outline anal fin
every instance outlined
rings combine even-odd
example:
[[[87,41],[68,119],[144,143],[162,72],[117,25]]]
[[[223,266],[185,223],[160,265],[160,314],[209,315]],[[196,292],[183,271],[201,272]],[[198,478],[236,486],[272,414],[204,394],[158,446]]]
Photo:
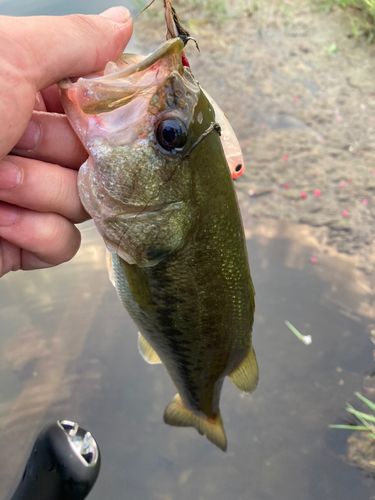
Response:
[[[229,375],[229,377],[233,384],[241,390],[245,392],[250,393],[254,391],[257,386],[259,378],[258,371],[258,366],[255,354],[253,347],[252,346],[247,356],[237,368],[236,370]]]
[[[185,407],[178,393],[164,411],[164,422],[169,425],[183,427],[194,427],[200,434],[204,435],[214,444],[224,451],[227,449],[227,442],[221,416],[220,413],[213,419],[197,416],[192,411]]]
[[[159,357],[155,351],[150,345],[140,332],[138,332],[139,337],[138,340],[138,345],[139,351],[142,356],[144,360],[150,364],[159,364],[162,362],[161,361]]]

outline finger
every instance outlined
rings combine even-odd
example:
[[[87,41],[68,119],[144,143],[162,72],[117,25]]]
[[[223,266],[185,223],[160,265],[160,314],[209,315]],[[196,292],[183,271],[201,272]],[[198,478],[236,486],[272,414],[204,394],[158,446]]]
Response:
[[[128,10],[122,7],[108,9],[102,16],[84,16],[78,15],[58,17],[44,17],[40,16],[27,18],[0,16],[0,65],[6,78],[0,79],[0,115],[3,123],[8,127],[0,142],[0,158],[6,155],[18,141],[30,120],[35,101],[35,93],[68,76],[79,76],[103,69],[108,60],[116,60],[122,52],[132,34],[132,24]],[[119,21],[114,23],[109,18]]]
[[[65,112],[61,102],[59,90],[57,84],[55,84],[41,91],[41,94],[45,103],[46,111],[53,113],[59,113],[64,114]]]
[[[79,199],[77,184],[77,171],[56,165],[36,160],[23,158],[9,155],[0,162],[0,200],[30,210],[47,213],[54,212],[75,223],[79,223],[89,219]]]
[[[41,93],[42,92],[37,92],[36,94],[34,108],[35,111],[44,111],[48,110],[46,108],[45,102]]]
[[[66,116],[61,114],[34,111],[30,122],[21,138],[18,142],[13,150],[13,154],[45,161],[58,164],[67,167],[77,169],[86,161],[88,155],[86,151],[71,127]]]
[[[129,11],[123,7],[118,7],[107,11],[104,15],[114,17],[118,22],[113,21],[107,17],[75,15],[57,17],[39,16],[29,18],[0,16],[0,43],[9,62],[17,61],[17,65],[23,72],[27,80],[34,83],[36,90],[41,90],[68,76],[80,76],[103,69],[108,61],[118,59],[128,42],[132,33],[132,23]]]
[[[13,244],[3,238],[0,238],[0,277],[11,271],[26,270],[32,270],[52,267],[54,265],[41,259],[36,255]]]
[[[75,226],[62,216],[55,214],[45,214],[31,211],[0,202],[0,237],[17,247],[32,253],[41,261],[50,265],[56,265],[70,260],[78,251],[80,244],[80,233]],[[21,267],[26,269],[26,263],[22,263]],[[9,267],[9,261],[6,265]]]

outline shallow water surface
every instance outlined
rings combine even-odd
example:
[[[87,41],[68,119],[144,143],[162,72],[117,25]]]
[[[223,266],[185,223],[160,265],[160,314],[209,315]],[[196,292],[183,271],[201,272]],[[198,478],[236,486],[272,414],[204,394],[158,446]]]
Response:
[[[33,15],[66,15],[75,13],[86,14],[97,14],[116,4],[116,2],[111,2],[108,0],[92,0],[88,1],[84,0],[0,0],[0,15],[24,16]],[[117,4],[126,6],[130,10],[132,14],[137,13],[139,9],[136,8],[136,1],[123,0]]]
[[[374,483],[344,461],[346,432],[327,430],[328,425],[344,415],[345,402],[353,399],[353,391],[362,391],[363,375],[373,364],[368,328],[373,309],[372,297],[357,272],[344,257],[323,252],[308,238],[305,226],[292,226],[271,221],[261,224],[245,219],[249,256],[257,294],[254,344],[260,367],[260,384],[253,395],[243,395],[228,380],[223,388],[221,408],[229,444],[227,454],[222,453],[194,430],[168,427],[163,423],[162,416],[175,391],[163,367],[146,365],[137,351],[137,330],[118,300],[107,275],[103,243],[90,222],[85,227],[82,250],[71,263],[49,270],[7,275],[0,283],[0,297],[2,325],[0,337],[0,498],[5,498],[15,485],[35,436],[46,422],[64,418],[77,421],[93,433],[101,448],[103,464],[99,480],[89,498],[93,500],[107,498],[179,500],[229,500],[277,500],[303,499],[310,500],[369,500]],[[303,333],[313,336],[311,345],[305,346],[284,325],[287,319]],[[311,255],[320,255],[315,266],[310,263]]]

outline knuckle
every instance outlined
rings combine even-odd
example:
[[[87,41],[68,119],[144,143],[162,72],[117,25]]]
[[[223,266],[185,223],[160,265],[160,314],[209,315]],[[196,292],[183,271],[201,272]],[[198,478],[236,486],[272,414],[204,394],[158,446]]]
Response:
[[[56,174],[54,180],[53,187],[50,191],[50,198],[48,204],[49,207],[54,208],[58,212],[60,211],[60,207],[65,205],[66,199],[66,186],[63,180],[62,175],[60,175],[60,170],[56,167]]]
[[[80,246],[81,237],[80,233],[76,227],[66,219],[60,216],[53,214],[50,215],[48,223],[44,224],[43,246],[45,250],[46,260],[52,264],[59,264],[71,260],[76,254]]]
[[[49,197],[45,205],[48,209],[48,211],[57,213],[73,221],[76,217],[76,214],[79,210],[81,206],[79,199],[77,184],[77,172],[69,169],[58,166],[56,166],[54,170],[53,183],[48,183],[49,193]]]

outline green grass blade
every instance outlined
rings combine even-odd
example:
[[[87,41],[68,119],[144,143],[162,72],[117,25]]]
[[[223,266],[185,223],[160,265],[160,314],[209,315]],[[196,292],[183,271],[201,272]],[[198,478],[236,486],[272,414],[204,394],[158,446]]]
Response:
[[[312,344],[311,343],[311,336],[309,335],[305,336],[300,333],[289,321],[285,321],[285,325],[294,333],[296,337],[300,340],[306,345]]]
[[[348,402],[347,405],[346,410],[353,415],[359,420],[362,425],[342,425],[340,424],[330,425],[329,428],[341,429],[346,430],[356,430],[366,432],[371,438],[375,440],[375,415],[365,413],[357,410],[351,405]],[[371,409],[375,411],[375,404],[360,394],[356,392],[355,395]]]
[[[363,415],[367,416],[367,414],[362,414],[364,413],[359,412],[349,405],[348,404],[347,411],[355,415],[356,417],[363,425],[368,427],[368,431],[370,431],[374,430],[374,427],[367,421],[365,417],[361,416]]]
[[[365,403],[371,410],[375,411],[375,403],[372,402],[362,395],[360,393],[356,392],[355,391],[355,395]]]
[[[369,431],[367,426],[360,426],[344,425],[336,424],[334,425],[329,425],[329,428],[341,429],[348,430]]]
[[[360,412],[354,409],[347,409],[347,411],[353,414],[359,419],[363,418],[365,420],[371,422],[375,422],[375,416],[370,415],[362,412]]]

